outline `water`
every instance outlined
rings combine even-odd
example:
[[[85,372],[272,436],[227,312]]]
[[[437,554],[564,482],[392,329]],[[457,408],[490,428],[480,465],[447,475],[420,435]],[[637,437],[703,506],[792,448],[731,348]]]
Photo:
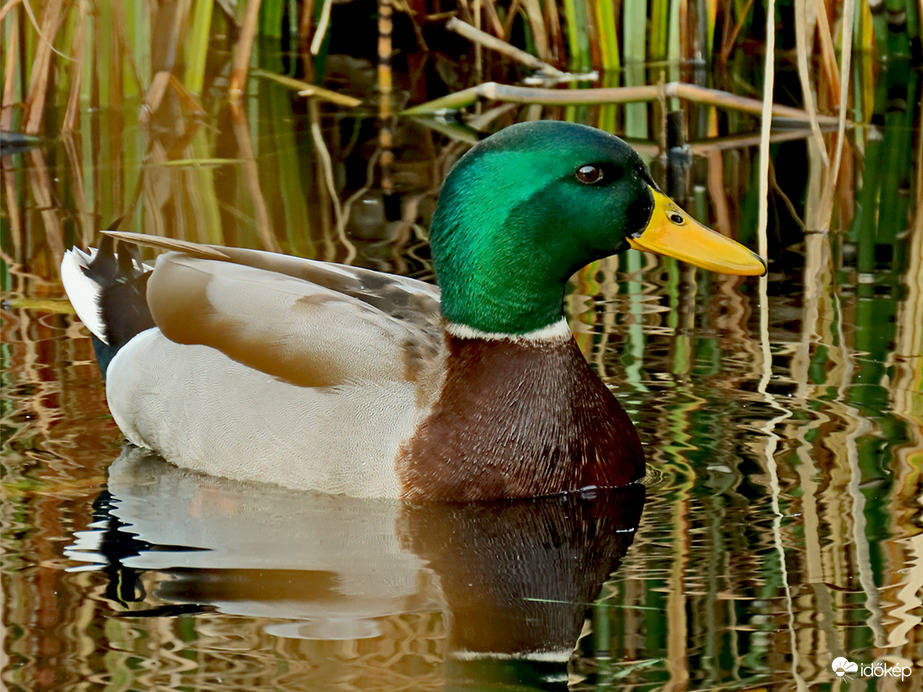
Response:
[[[376,118],[292,102],[284,88],[264,83],[240,110],[217,106],[202,120],[175,111],[150,123],[139,123],[134,109],[89,115],[78,134],[3,160],[2,187],[2,548],[3,685],[12,690],[237,690],[616,689],[918,689],[923,681],[923,283],[923,229],[916,204],[921,138],[913,99],[850,135],[848,172],[837,191],[831,233],[814,232],[821,181],[817,152],[802,134],[777,146],[768,281],[719,276],[632,252],[575,275],[567,302],[572,327],[587,358],[622,400],[642,435],[652,473],[645,492],[495,506],[423,509],[244,485],[187,473],[126,448],[108,412],[87,333],[67,309],[56,268],[66,247],[93,244],[97,229],[128,213],[122,227],[201,241],[273,249],[431,279],[426,232],[441,178],[467,146],[417,122],[395,121],[385,137]],[[755,246],[755,148],[744,144],[697,157],[671,179],[689,210]],[[912,680],[835,675],[830,662],[841,655],[861,665],[879,661],[912,669]],[[570,113],[591,124],[613,113],[589,109]],[[528,108],[500,115],[497,124],[536,114]],[[720,134],[738,135],[753,123],[723,124]]]

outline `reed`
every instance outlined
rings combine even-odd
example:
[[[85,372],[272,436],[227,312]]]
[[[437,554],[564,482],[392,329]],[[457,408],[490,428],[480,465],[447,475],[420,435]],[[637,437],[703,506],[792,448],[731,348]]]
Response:
[[[224,3],[207,0],[170,3],[120,3],[109,0],[52,0],[42,3],[7,0],[0,7],[2,102],[0,125],[3,129],[35,134],[43,131],[47,110],[61,105],[67,113],[60,126],[64,131],[78,128],[80,110],[89,107],[117,107],[140,92],[148,94],[148,105],[158,106],[164,88],[180,92],[188,102],[198,102],[215,75],[209,75],[209,54],[235,36],[229,92],[242,94],[257,36],[302,47],[309,46],[321,70],[331,32],[331,3],[318,0],[246,0],[232,16]],[[722,6],[715,0],[626,0],[622,5],[604,0],[564,0],[560,3],[531,0],[485,0],[482,22],[472,29],[515,50],[528,49],[548,74],[559,76],[558,70],[621,70],[621,86],[649,84],[647,76],[636,67],[649,61],[669,60],[675,68],[684,60],[725,62],[747,37],[766,33],[754,18],[767,15],[768,0],[737,0]],[[913,0],[876,0],[852,14],[851,4],[825,0],[814,2],[796,1],[796,28],[789,34],[779,34],[780,52],[796,47],[805,95],[804,108],[812,112],[815,98],[821,110],[840,104],[841,78],[836,46],[893,60],[921,53],[919,5]],[[426,22],[445,22],[446,15],[430,17],[436,6],[425,2],[412,15],[420,49],[426,50],[419,27]],[[823,78],[811,85],[806,66],[816,58]],[[834,26],[849,24],[852,42],[836,38]],[[643,106],[628,110],[630,121],[640,118]],[[394,5],[394,11],[412,13],[410,6]],[[473,20],[465,10],[458,19]],[[510,40],[521,35],[520,46]]]

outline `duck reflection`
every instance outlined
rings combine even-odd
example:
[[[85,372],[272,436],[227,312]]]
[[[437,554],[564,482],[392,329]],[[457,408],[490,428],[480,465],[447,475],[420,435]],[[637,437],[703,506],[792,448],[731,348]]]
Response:
[[[109,470],[109,490],[96,503],[97,518],[89,531],[79,532],[67,552],[70,557],[109,574],[108,597],[130,606],[134,615],[166,615],[207,609],[229,614],[279,620],[264,629],[279,637],[294,639],[355,640],[382,636],[381,619],[404,613],[437,613],[446,620],[447,657],[456,661],[491,658],[568,661],[584,623],[585,612],[631,543],[644,505],[644,486],[578,495],[476,504],[407,506],[396,501],[360,499],[308,493],[205,476],[180,469],[136,448],[127,448]],[[141,576],[146,570],[163,574],[150,596],[144,592]]]

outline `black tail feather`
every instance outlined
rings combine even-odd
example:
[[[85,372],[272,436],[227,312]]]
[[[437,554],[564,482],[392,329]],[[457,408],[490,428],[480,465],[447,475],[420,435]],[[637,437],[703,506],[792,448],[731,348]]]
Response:
[[[85,270],[86,275],[101,287],[99,306],[100,314],[105,330],[106,342],[94,336],[94,347],[101,372],[105,378],[109,363],[115,355],[129,340],[142,331],[155,326],[146,298],[146,288],[150,273],[142,264],[137,247],[121,241],[117,243],[110,237],[103,236],[97,254]]]

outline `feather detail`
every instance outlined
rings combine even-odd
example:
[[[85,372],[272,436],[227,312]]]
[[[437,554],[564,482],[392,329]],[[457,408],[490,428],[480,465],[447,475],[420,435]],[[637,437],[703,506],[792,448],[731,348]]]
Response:
[[[187,241],[137,233],[108,230],[102,230],[102,234],[111,238],[136,245],[183,252],[192,256],[205,259],[230,260],[229,256],[214,246],[200,244]]]
[[[78,316],[91,333],[104,343],[109,344],[101,311],[102,284],[89,277],[86,271],[99,252],[94,248],[89,248],[89,254],[75,247],[65,253],[61,268],[61,277],[64,288]]]
[[[91,249],[89,254],[75,248],[65,253],[61,268],[62,282],[75,310],[94,337],[94,346],[101,371],[105,377],[110,361],[120,349],[139,333],[155,325],[147,304],[146,290],[151,268],[141,262],[135,247],[119,242],[117,252],[113,238],[104,236],[98,249]]]

